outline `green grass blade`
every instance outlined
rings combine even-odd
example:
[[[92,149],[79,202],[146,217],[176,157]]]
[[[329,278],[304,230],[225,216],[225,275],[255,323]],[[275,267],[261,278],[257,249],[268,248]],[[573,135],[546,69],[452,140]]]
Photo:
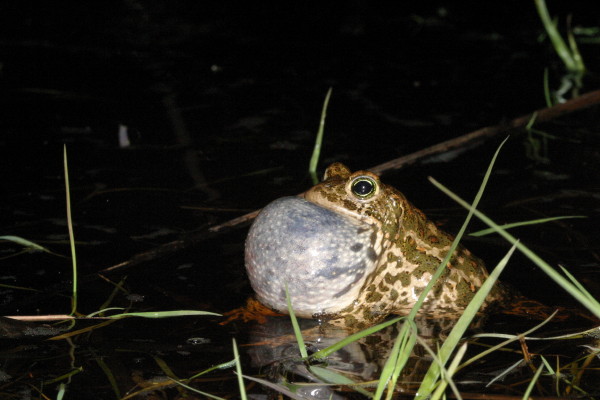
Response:
[[[7,256],[0,257],[0,261],[1,260],[19,255],[24,252],[28,253],[43,252],[59,257],[64,258],[68,258],[61,254],[56,253],[49,249],[36,243],[24,238],[18,236],[10,235],[4,235],[0,237],[0,241],[9,241],[20,245],[24,247],[24,251],[19,253]]]
[[[556,372],[549,363],[544,356],[540,355],[540,357],[544,365],[551,375],[556,375]],[[558,363],[558,360],[557,361]],[[557,369],[558,371],[558,368]]]
[[[33,252],[38,251],[52,253],[50,250],[44,247],[33,242],[18,236],[8,235],[0,236],[0,240],[4,240],[13,242],[22,246]]]
[[[190,381],[191,381],[195,379],[196,378],[218,369],[226,369],[231,368],[235,366],[236,360],[234,359],[227,362],[216,365],[198,373],[187,379],[185,380]]]
[[[155,355],[152,355],[152,357],[156,363],[166,376],[174,380],[179,380],[178,376],[176,375],[172,369],[167,363],[165,360]]]
[[[445,371],[443,367],[441,367],[442,377],[442,381],[433,394],[431,398],[433,400],[438,400],[443,397],[445,390],[448,385],[450,386],[455,396],[458,400],[462,400],[462,397],[456,385],[452,379],[452,377],[457,370],[460,363],[466,352],[467,348],[467,343],[464,343],[458,350],[455,356],[447,370]]]
[[[173,311],[164,311],[142,312],[138,312],[118,314],[105,317],[111,319],[118,319],[131,317],[154,318],[158,319],[159,318],[180,317],[183,316],[221,316],[221,314],[204,311],[194,310],[177,310]]]
[[[388,397],[393,394],[395,382],[400,373],[407,359],[412,352],[416,339],[416,327],[413,320],[406,320],[402,325],[400,330],[380,375],[378,385],[375,392],[374,399],[378,400],[382,397],[385,390],[387,389]]]
[[[444,271],[463,235],[476,207],[482,196],[483,192],[491,174],[493,166],[501,148],[507,139],[505,139],[499,146],[494,155],[487,170],[473,203],[469,208],[469,212],[463,224],[451,246],[445,258],[441,263],[428,284],[420,295],[415,305],[412,309],[407,318],[409,321],[413,322],[428,293]],[[410,340],[408,332],[405,330],[406,323],[403,327],[392,352],[392,357],[386,362],[386,366],[382,372],[377,390],[375,396],[375,400],[381,397],[386,386],[388,387],[388,397],[392,395],[394,386],[388,385],[388,382],[395,382],[401,371],[403,364],[409,356],[416,340]],[[468,326],[470,322],[465,320],[462,324]],[[428,395],[431,394],[432,387],[430,385]],[[434,381],[438,379],[436,376]]]
[[[404,324],[407,328],[406,333],[404,333],[402,337],[396,338],[400,343],[397,353],[394,355],[395,363],[389,381],[386,399],[391,399],[394,393],[394,389],[396,386],[397,381],[399,377],[411,356],[416,343],[418,334],[416,325],[413,320],[408,319]]]
[[[522,398],[523,400],[527,400],[530,399],[531,392],[532,392],[534,387],[540,376],[544,368],[544,363],[541,363],[529,384]]]
[[[518,242],[516,238],[500,227],[493,221],[477,210],[474,210],[476,216],[487,225],[497,230],[499,234],[505,238],[510,244],[516,244],[517,248],[528,258],[534,262],[539,267],[553,280],[575,298],[590,311],[600,319],[600,304],[597,300],[590,298],[586,295],[578,290],[576,286],[571,283],[546,262],[524,245]],[[450,191],[440,183],[431,178],[429,179],[437,187],[462,206],[470,209],[471,205]]]
[[[416,398],[421,399],[427,398],[431,393],[441,373],[441,367],[445,365],[450,356],[468,328],[472,320],[476,314],[509,260],[516,248],[516,243],[497,265],[477,292],[472,300],[468,305],[440,349],[438,356],[442,365],[434,362],[427,371],[418,391]]]
[[[424,302],[427,295],[446,268],[446,267],[464,234],[474,212],[483,194],[485,188],[498,155],[503,145],[508,139],[508,137],[503,140],[494,154],[482,181],[482,182],[473,202],[468,208],[469,212],[464,222],[456,236],[446,256],[434,274],[432,278],[421,294],[408,316],[409,319],[413,320]]]
[[[372,334],[391,325],[395,324],[405,317],[399,317],[393,319],[353,334],[338,342],[330,346],[315,353],[310,356],[311,359],[322,359],[328,356],[332,353],[339,350],[345,346],[364,337]]]
[[[332,92],[332,88],[330,87],[327,92],[323,105],[319,126],[315,143],[313,151],[309,165],[309,172],[312,178],[313,184],[317,184],[319,180],[317,176],[316,171],[322,145],[326,116],[327,111],[329,102]]]
[[[331,370],[318,366],[309,366],[310,371],[325,382],[334,384],[345,385],[354,385],[357,383],[345,376]]]
[[[517,227],[540,224],[560,220],[566,219],[585,218],[588,216],[574,215],[572,216],[562,216],[545,218],[523,221],[501,225],[499,225],[501,228],[506,230]],[[468,235],[471,236],[478,237],[490,234],[496,231],[492,228],[489,228],[471,233]]]
[[[293,329],[299,348],[300,354],[303,359],[308,359],[308,354],[306,348],[298,322],[294,312],[289,294],[287,283],[285,284],[286,300],[289,314]]]
[[[85,316],[88,318],[91,318],[96,316],[100,316],[104,317],[104,313],[112,311],[121,311],[126,309],[122,307],[106,307],[108,308],[103,308],[94,312],[91,313]]]
[[[559,264],[559,266],[563,272],[569,279],[573,285],[575,285],[580,292],[584,295],[588,297],[591,301],[594,301],[594,296],[587,291],[587,290],[565,267]]]
[[[72,283],[71,315],[75,315],[77,311],[77,263],[75,246],[75,242],[71,209],[70,191],[70,187],[68,169],[67,153],[66,144],[63,147],[63,158],[64,170],[65,184],[66,200],[67,220],[69,235],[72,264],[72,276],[73,274]]]
[[[508,340],[500,343],[482,352],[471,358],[461,365],[461,368],[463,368],[495,351],[496,351],[505,347],[511,343],[519,340],[524,337],[525,339],[529,339],[528,335],[536,331],[549,322],[550,322],[556,313],[556,312],[550,316],[539,324],[525,332],[521,334],[517,335],[488,334],[477,334],[472,336],[473,338],[484,337],[490,337],[503,338],[508,337]]]
[[[45,385],[50,385],[59,382],[63,380],[67,380],[69,383],[71,378],[75,375],[80,373],[84,371],[82,367],[75,367],[68,372],[52,379],[46,380],[42,383]]]
[[[104,361],[102,357],[97,357],[95,360],[99,366],[106,376],[113,391],[116,399],[121,399],[121,395],[116,378],[111,370],[108,366]]]
[[[188,390],[192,392],[194,392],[211,399],[216,400],[225,400],[227,399],[217,396],[213,395],[209,393],[204,392],[198,389],[192,387],[178,380],[175,380],[171,378],[169,378],[172,382],[178,385],[183,387]]]
[[[572,31],[569,31],[567,35],[570,48],[572,57],[575,63],[576,71],[582,74],[584,73],[586,69],[585,65],[574,36]]]
[[[247,397],[244,383],[243,378],[240,359],[235,338],[232,338],[233,347],[236,370],[237,375],[240,394],[241,399],[243,400],[247,400]]]
[[[356,382],[345,376],[329,369],[317,366],[309,366],[309,370],[316,376],[325,382],[332,384],[350,386],[356,391],[360,393],[369,398],[373,396],[370,392],[358,386]]]
[[[486,388],[490,386],[494,383],[500,380],[501,381],[502,380],[508,375],[514,371],[519,367],[523,365],[524,361],[523,359],[520,359],[514,363],[503,370],[502,372],[495,376],[486,384]]]
[[[0,284],[1,289],[2,288],[5,288],[17,290],[29,291],[39,293],[43,292],[42,291],[37,289],[30,288],[12,285],[2,284]]]
[[[66,384],[62,383],[58,385],[58,391],[56,399],[58,400],[62,400],[63,399],[66,392],[67,386]]]
[[[570,72],[577,72],[577,64],[574,59],[569,48],[566,44],[558,31],[555,21],[552,20],[550,16],[544,0],[534,0],[537,11],[540,18],[556,52]]]
[[[99,306],[100,310],[108,309],[110,305],[113,301],[119,292],[125,295],[129,295],[130,294],[123,286],[125,282],[126,278],[127,277],[123,277],[120,282],[116,283],[109,280],[108,282],[112,285],[113,285],[113,289],[109,295],[100,307]]]
[[[544,71],[543,80],[544,98],[546,103],[546,107],[551,108],[554,104],[551,92],[549,78],[549,73],[548,68],[545,68]]]
[[[278,384],[262,379],[244,375],[243,377],[248,380],[256,382],[266,387],[268,387],[292,399],[297,400],[306,400],[306,397],[298,395],[286,387],[280,384]]]

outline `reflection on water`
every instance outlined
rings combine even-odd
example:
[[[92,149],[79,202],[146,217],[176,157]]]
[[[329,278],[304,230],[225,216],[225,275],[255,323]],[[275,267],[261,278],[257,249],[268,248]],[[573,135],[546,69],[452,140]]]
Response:
[[[333,353],[323,360],[307,364],[301,359],[299,350],[289,317],[272,317],[264,324],[254,326],[251,330],[248,351],[252,361],[252,367],[260,369],[271,381],[283,384],[289,382],[308,382],[307,386],[300,386],[303,397],[320,399],[343,398],[340,394],[335,392],[336,387],[324,385],[328,383],[315,373],[314,366],[327,368],[367,387],[374,387],[388,358],[400,329],[401,322],[387,327],[377,332],[352,343]],[[337,328],[323,329],[316,320],[299,320],[307,351],[311,354],[335,344],[350,335],[348,331]],[[432,359],[423,347],[417,344],[399,380],[399,391],[415,391]],[[420,334],[428,346],[433,347],[444,339],[456,320],[434,320],[421,318],[415,321]]]
[[[349,344],[323,359],[306,362],[302,360],[289,317],[270,317],[266,323],[252,326],[246,351],[251,360],[251,366],[265,379],[295,393],[300,398],[316,399],[343,398],[359,396],[350,386],[336,385],[323,371],[339,374],[357,384],[353,389],[373,392],[400,330],[402,321]],[[507,393],[519,386],[528,385],[540,361],[539,354],[549,357],[559,357],[561,365],[577,367],[577,359],[594,362],[594,354],[582,348],[593,348],[590,337],[567,340],[537,341],[528,339],[527,343],[516,340],[511,344],[504,344],[500,350],[475,362],[455,375],[455,382],[461,390]],[[414,394],[433,360],[425,345],[434,351],[441,345],[454,325],[455,319],[444,320],[420,318],[415,321],[422,342],[416,345],[398,380],[396,392]],[[346,338],[350,333],[342,329],[324,328],[315,320],[299,320],[302,333],[309,355],[326,348]],[[471,326],[471,331],[499,332],[507,328],[514,335],[538,325],[540,321],[497,315],[480,316]],[[505,340],[509,335],[504,337],[468,340],[468,351],[463,361]],[[533,336],[557,336],[565,333],[568,328],[562,322],[545,326]],[[551,375],[539,379],[552,380]],[[584,365],[580,371],[582,375],[586,370]]]

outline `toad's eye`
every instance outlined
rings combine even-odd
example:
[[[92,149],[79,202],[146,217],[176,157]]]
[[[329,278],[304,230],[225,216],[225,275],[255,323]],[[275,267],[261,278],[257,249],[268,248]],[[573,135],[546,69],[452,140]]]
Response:
[[[377,183],[372,178],[364,176],[359,177],[355,178],[351,185],[351,190],[353,194],[357,197],[361,199],[366,199],[374,195],[377,189]]]

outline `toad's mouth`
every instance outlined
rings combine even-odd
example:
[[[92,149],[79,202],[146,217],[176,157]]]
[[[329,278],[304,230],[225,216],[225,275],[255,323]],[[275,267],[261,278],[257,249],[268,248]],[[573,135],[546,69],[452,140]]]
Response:
[[[254,222],[246,239],[245,262],[249,278],[259,301],[280,312],[287,312],[285,288],[287,284],[294,311],[298,316],[311,318],[314,314],[333,313],[339,311],[353,303],[367,279],[374,271],[379,257],[372,242],[374,227],[317,205],[299,197],[284,197],[271,203],[264,208]]]

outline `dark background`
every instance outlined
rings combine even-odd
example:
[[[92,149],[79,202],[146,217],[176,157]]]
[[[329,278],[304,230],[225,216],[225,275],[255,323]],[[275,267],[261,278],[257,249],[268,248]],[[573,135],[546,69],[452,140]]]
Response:
[[[68,148],[70,183],[80,273],[83,277],[128,259],[135,254],[191,235],[260,207],[281,196],[299,193],[311,185],[307,170],[326,90],[333,87],[319,171],[333,161],[342,161],[354,169],[367,168],[485,126],[495,125],[544,107],[543,74],[548,69],[550,89],[557,90],[566,72],[550,45],[532,1],[395,3],[391,6],[364,1],[336,2],[299,2],[159,1],[46,2],[2,1],[0,13],[0,235],[19,235],[68,256],[62,145]],[[515,234],[552,264],[565,263],[594,293],[598,293],[598,113],[595,109],[537,127],[553,135],[543,159],[529,156],[527,134],[513,130],[480,207],[499,223],[559,215],[585,215],[589,218],[517,230]],[[127,275],[127,290],[144,298],[134,309],[154,310],[194,308],[222,312],[241,305],[251,293],[243,268],[244,228],[109,276],[115,283]],[[466,198],[472,198],[502,135],[447,159],[433,158],[383,176],[447,231],[456,232],[466,213],[426,181],[432,175]],[[68,290],[71,273],[70,260],[43,253],[20,254],[21,246],[0,242],[0,284],[40,289],[42,295],[1,286],[1,315],[68,313]],[[161,344],[181,343],[183,337],[202,334],[214,337],[216,352],[199,356],[185,366],[195,371],[230,359],[230,336],[243,340],[247,332],[234,325],[222,329],[211,320],[124,323],[97,340],[101,347],[117,348],[110,340],[142,337]],[[517,255],[502,277],[529,296],[558,305],[575,303],[524,258]],[[564,36],[569,18],[573,29],[600,26],[595,2],[547,2]],[[598,87],[598,32],[576,35],[587,69],[582,92]],[[107,281],[80,284],[80,310],[83,314],[98,310],[113,288]],[[509,248],[501,239],[466,239],[466,245],[493,266]],[[72,385],[73,394],[90,390],[83,382],[105,382],[88,353],[82,358],[94,365]],[[68,368],[60,364],[41,366],[36,377],[63,374]],[[127,128],[132,146],[119,148],[117,132],[120,124]],[[31,355],[31,363],[9,372],[15,377],[38,361]],[[131,298],[120,294],[114,303],[128,305]],[[484,227],[475,221],[470,230]]]

